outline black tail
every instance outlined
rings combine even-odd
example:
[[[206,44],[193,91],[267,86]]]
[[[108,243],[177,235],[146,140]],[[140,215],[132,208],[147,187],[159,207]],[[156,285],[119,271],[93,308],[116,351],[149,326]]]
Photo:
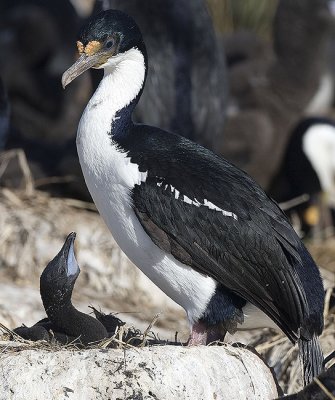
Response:
[[[305,386],[312,382],[313,378],[317,376],[322,372],[323,366],[323,353],[317,336],[313,336],[312,340],[300,339],[298,340],[298,344],[299,348],[300,358],[302,362],[304,386]]]

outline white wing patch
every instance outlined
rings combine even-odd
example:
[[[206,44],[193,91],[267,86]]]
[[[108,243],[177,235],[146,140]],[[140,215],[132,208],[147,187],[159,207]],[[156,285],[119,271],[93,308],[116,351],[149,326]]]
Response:
[[[203,203],[199,202],[196,198],[192,200],[188,196],[184,195],[180,196],[180,192],[174,187],[170,184],[165,184],[164,186],[164,190],[167,190],[169,187],[174,196],[177,201],[179,198],[184,202],[188,204],[193,205],[197,207],[203,206],[207,207],[212,210],[214,210],[220,212],[225,216],[234,218],[235,220],[239,220],[236,214],[230,211],[227,211],[222,209],[206,199],[205,198]],[[162,187],[163,182],[161,181],[156,183],[158,187]]]
[[[148,173],[147,171],[145,172],[140,172],[140,180],[141,182],[145,182],[147,178]]]
[[[184,202],[188,204],[193,204],[192,200],[190,198],[185,195],[183,195],[183,202]]]
[[[211,209],[222,212],[224,216],[232,217],[236,220],[238,220],[237,215],[234,213],[229,211],[223,210],[211,202],[205,199],[204,200],[204,205]]]
[[[175,199],[178,199],[180,194],[180,192],[175,188],[171,185],[170,184],[171,192],[174,193],[175,197]]]

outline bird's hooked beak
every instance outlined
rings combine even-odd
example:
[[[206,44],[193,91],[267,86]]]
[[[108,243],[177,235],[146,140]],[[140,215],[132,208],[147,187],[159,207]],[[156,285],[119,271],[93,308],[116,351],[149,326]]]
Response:
[[[74,64],[63,73],[62,79],[62,83],[63,89],[76,78],[84,72],[91,68],[99,68],[111,57],[116,54],[118,47],[119,41],[115,39],[112,46],[108,48],[105,48],[103,43],[94,40],[89,42],[85,47],[82,42],[78,41],[77,45],[80,56]]]
[[[41,286],[48,287],[56,285],[60,283],[65,282],[70,283],[75,281],[80,273],[80,269],[75,257],[74,250],[74,242],[76,237],[76,233],[72,231],[67,237],[61,249],[55,257],[48,264],[42,273],[40,278]]]
[[[62,78],[62,85],[64,89],[70,83],[76,78],[84,72],[93,67],[100,61],[100,54],[98,54],[88,55],[84,53],[80,55],[80,56],[74,64],[63,73]]]

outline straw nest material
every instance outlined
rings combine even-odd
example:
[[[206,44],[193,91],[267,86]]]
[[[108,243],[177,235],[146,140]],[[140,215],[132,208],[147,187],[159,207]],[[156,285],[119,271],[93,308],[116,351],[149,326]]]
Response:
[[[157,325],[165,325],[173,338],[175,330],[187,332],[184,313],[170,301],[127,260],[114,241],[92,205],[70,199],[62,199],[52,198],[46,194],[35,191],[27,195],[25,191],[11,191],[7,189],[0,189],[0,278],[2,284],[15,284],[23,288],[33,286],[37,289],[41,271],[60,249],[67,234],[72,230],[77,232],[76,250],[78,261],[82,271],[75,288],[74,298],[88,304],[93,297],[96,305],[112,307],[116,311],[140,311],[139,317],[149,322],[158,311],[164,311],[164,316],[158,320]],[[296,347],[292,347],[286,337],[268,329],[246,333],[241,340],[256,349],[274,369],[280,385],[286,393],[296,392],[301,386],[301,374]],[[312,244],[310,248],[316,260],[325,270],[328,288],[334,287],[335,239],[329,239],[326,243]],[[326,355],[335,349],[335,314],[334,309],[329,310],[329,304],[332,304],[332,292],[330,288],[327,292],[327,306],[325,314],[325,329],[321,339],[323,349]],[[4,302],[0,307],[0,323],[6,321],[6,326],[15,327]],[[49,344],[34,344],[23,342],[24,348],[50,350],[55,349]],[[115,344],[126,346],[134,345],[124,340],[123,333],[113,338]],[[8,337],[0,346],[2,352],[12,349]],[[144,335],[135,330],[139,342]]]

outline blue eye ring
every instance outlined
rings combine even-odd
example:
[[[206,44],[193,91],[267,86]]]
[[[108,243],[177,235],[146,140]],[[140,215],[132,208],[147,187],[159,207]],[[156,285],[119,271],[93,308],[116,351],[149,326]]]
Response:
[[[114,39],[108,39],[106,42],[105,46],[106,48],[110,48],[114,46],[115,42]]]

